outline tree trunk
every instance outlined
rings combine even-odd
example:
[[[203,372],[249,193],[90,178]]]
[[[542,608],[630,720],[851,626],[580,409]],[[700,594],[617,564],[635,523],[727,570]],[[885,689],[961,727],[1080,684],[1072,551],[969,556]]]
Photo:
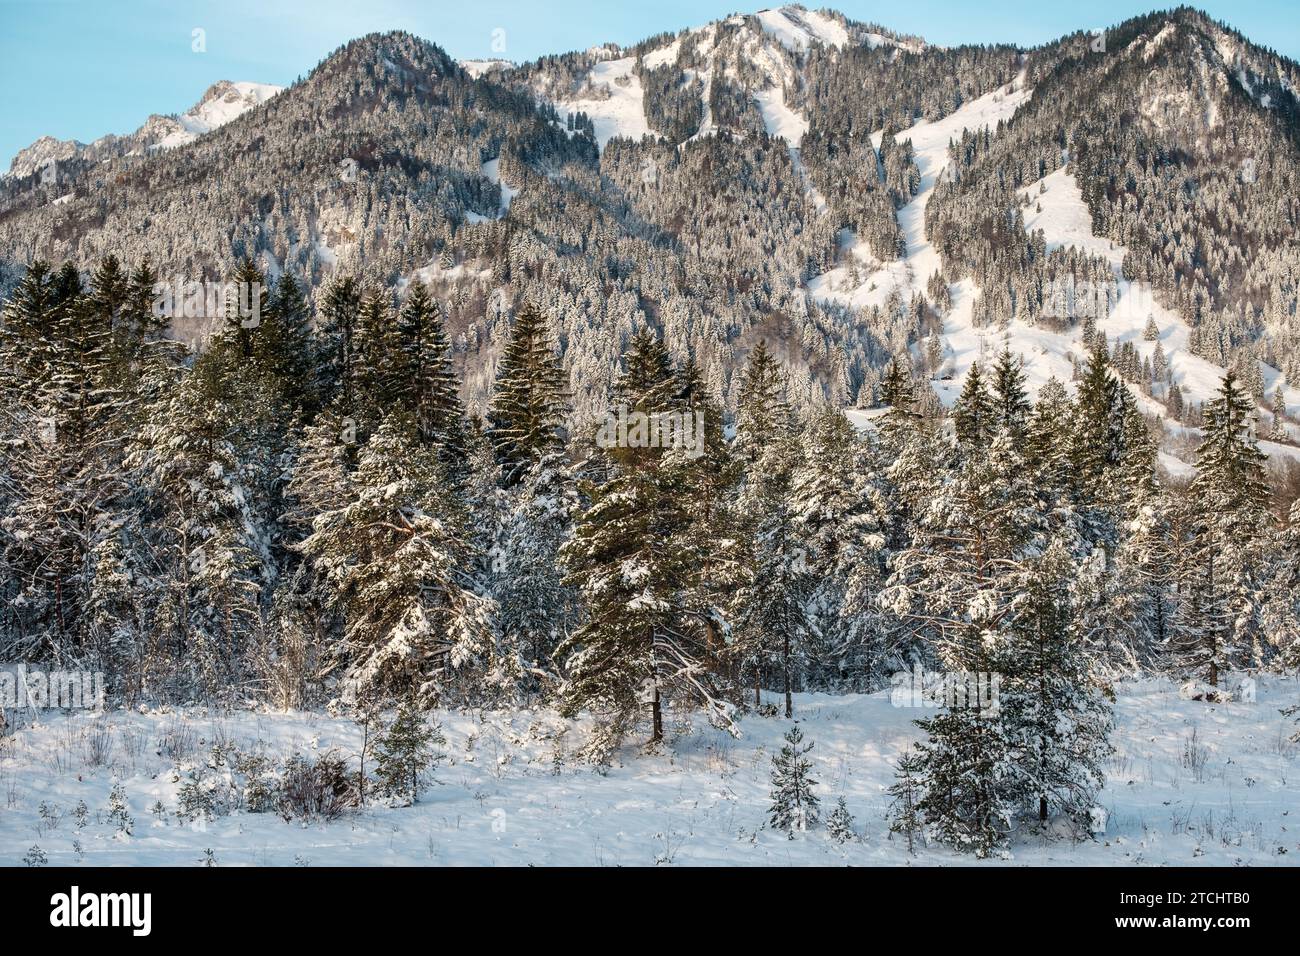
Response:
[[[790,661],[791,653],[789,629],[784,632],[784,680],[785,718],[792,718],[791,670],[791,665]]]
[[[652,701],[652,712],[653,728],[652,732],[651,743],[661,742],[663,738],[663,727],[661,701],[659,689],[657,684],[654,689],[654,693]]]

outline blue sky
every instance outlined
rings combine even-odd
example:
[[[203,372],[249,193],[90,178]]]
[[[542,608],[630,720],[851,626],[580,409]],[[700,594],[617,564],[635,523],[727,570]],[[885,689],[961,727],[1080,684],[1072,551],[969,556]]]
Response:
[[[656,33],[700,24],[738,10],[753,12],[775,0],[656,0],[644,2],[621,0],[458,0],[219,0],[0,0],[0,169],[6,169],[13,154],[43,134],[89,141],[105,133],[133,131],[151,113],[184,112],[216,79],[251,80],[287,85],[347,40],[375,30],[404,29],[438,43],[458,58],[491,57],[494,36],[505,38],[505,58],[520,61],[608,41],[630,43]],[[803,0],[807,7],[833,6],[852,18],[871,21],[942,44],[1003,41],[1032,45],[1078,29],[1100,28],[1153,8],[1176,5],[1145,0],[1093,0],[1086,4],[1066,4],[1053,0],[911,0],[886,3],[875,0]],[[1206,0],[1198,5],[1257,41],[1300,60],[1300,5],[1294,0]],[[204,30],[204,52],[193,50],[195,29]]]

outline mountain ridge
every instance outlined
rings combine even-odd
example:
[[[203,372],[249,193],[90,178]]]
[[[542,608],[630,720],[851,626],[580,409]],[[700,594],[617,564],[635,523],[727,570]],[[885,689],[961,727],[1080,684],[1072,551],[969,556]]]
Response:
[[[1260,392],[1298,381],[1295,289],[1300,251],[1285,237],[1300,210],[1285,200],[1296,144],[1298,67],[1189,7],[1135,17],[1098,35],[1083,30],[1028,50],[1010,45],[943,48],[835,13],[791,6],[730,17],[623,46],[608,44],[519,64],[460,64],[435,44],[402,31],[368,35],[339,48],[301,81],[179,150],[126,155],[93,165],[71,156],[68,184],[55,190],[8,180],[0,187],[0,256],[13,272],[34,254],[91,261],[109,251],[148,255],[183,275],[218,275],[247,255],[271,277],[292,270],[314,291],[348,270],[401,289],[418,277],[446,302],[469,405],[480,408],[491,387],[499,345],[516,301],[540,298],[551,312],[582,420],[597,415],[627,337],[642,323],[662,328],[678,357],[695,353],[720,401],[734,402],[737,367],[760,338],[781,345],[796,400],[872,406],[885,364],[904,355],[941,401],[950,401],[970,362],[953,358],[991,329],[1067,324],[1058,357],[1081,359],[1077,329],[1093,319],[1072,305],[1063,319],[1044,312],[1062,283],[1098,282],[1107,312],[1122,300],[1118,282],[1138,280],[1190,330],[1179,346],[1221,368],[1241,361]],[[1035,238],[1029,192],[1067,166],[1094,240],[1126,250],[1118,267],[1082,245]],[[1203,388],[1174,400],[1172,382],[1134,382],[1192,428]],[[1233,243],[1253,252],[1250,263],[1232,257]]]

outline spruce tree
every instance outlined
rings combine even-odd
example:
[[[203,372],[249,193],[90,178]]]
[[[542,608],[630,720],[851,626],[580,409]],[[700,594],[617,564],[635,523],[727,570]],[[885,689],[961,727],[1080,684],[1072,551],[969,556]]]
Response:
[[[820,689],[839,689],[842,681],[863,687],[880,652],[877,637],[875,597],[883,581],[885,540],[881,518],[873,500],[876,492],[867,469],[871,453],[841,410],[826,405],[815,412],[805,432],[801,456],[793,471],[790,493],[793,523],[805,553],[809,582],[805,595],[804,617],[808,625],[808,653],[811,681]]]
[[[561,448],[563,443],[561,432],[566,413],[566,379],[555,355],[544,314],[532,304],[526,303],[518,309],[510,340],[498,364],[496,386],[488,413],[490,436],[502,466],[503,481],[508,487],[516,484],[530,465]]]
[[[921,783],[917,811],[939,841],[986,856],[1002,844],[1017,814],[1017,795],[1002,783],[1013,775],[1014,754],[1004,726],[997,718],[997,702],[986,698],[999,663],[997,651],[1008,639],[1020,598],[1022,569],[1044,545],[1045,526],[1022,461],[1005,432],[997,437],[987,451],[969,454],[951,479],[943,484],[918,523],[909,546],[895,557],[893,574],[882,596],[883,607],[901,618],[920,652],[966,682],[967,692],[953,699],[939,715],[916,721],[928,739],[918,744],[915,766]],[[973,675],[975,693],[965,675]]]
[[[740,494],[740,507],[748,519],[746,524],[751,552],[749,577],[738,595],[738,624],[739,638],[732,651],[752,674],[755,706],[759,706],[761,683],[775,677],[784,697],[785,717],[793,716],[793,694],[802,664],[806,661],[808,624],[805,612],[811,580],[806,559],[806,547],[798,533],[796,518],[791,506],[793,474],[798,454],[798,443],[791,435],[783,434],[773,438],[755,461]]]
[[[973,449],[986,448],[1000,420],[999,413],[987,391],[977,362],[972,364],[965,380],[962,391],[953,410],[953,417],[957,438],[963,446]]]
[[[361,372],[358,337],[359,317],[363,295],[362,287],[352,275],[342,274],[326,286],[321,296],[318,320],[314,328],[315,348],[318,372],[317,391],[325,405],[335,401],[348,414],[356,415],[354,401]]]
[[[1254,442],[1254,404],[1230,370],[1222,381],[1217,398],[1205,405],[1205,438],[1199,450],[1195,476],[1189,490],[1189,537],[1180,571],[1180,601],[1175,620],[1177,661],[1186,671],[1216,686],[1225,672],[1248,661],[1260,665],[1267,651],[1259,622],[1266,568],[1263,556],[1271,530],[1269,510],[1270,495],[1264,469],[1266,458]]]
[[[1015,775],[1004,784],[1015,793],[1024,811],[1044,823],[1056,811],[1084,821],[1103,782],[1102,761],[1109,753],[1110,711],[1100,692],[1093,684],[1073,621],[1070,591],[1072,561],[1063,541],[1057,540],[1038,560],[1031,562],[1022,577],[1021,598],[1005,640],[997,649],[993,660],[1001,675],[998,720],[1003,727]]]
[[[1025,460],[1033,473],[1035,483],[1044,499],[1050,501],[1059,500],[1072,486],[1072,470],[1070,461],[1071,443],[1075,406],[1061,382],[1053,376],[1041,389],[1029,419],[1025,441]]]
[[[1074,485],[1083,501],[1105,501],[1107,493],[1106,478],[1122,457],[1123,450],[1126,388],[1110,370],[1108,356],[1104,342],[1099,339],[1090,352],[1088,363],[1078,387],[1074,424],[1070,434],[1069,459],[1074,475]]]
[[[790,411],[785,396],[785,377],[780,365],[767,349],[765,341],[760,341],[753,349],[742,377],[736,419],[735,453],[751,468],[769,445],[786,435],[790,427]]]
[[[459,395],[459,383],[453,367],[450,347],[444,330],[441,309],[429,294],[424,282],[414,281],[398,314],[397,329],[400,373],[398,387],[399,398],[415,415],[422,439],[438,446],[444,463],[453,477],[462,478],[467,449],[463,407]]]
[[[915,853],[915,836],[925,828],[920,804],[923,796],[922,781],[927,768],[924,760],[914,747],[909,746],[901,753],[895,772],[895,782],[886,790],[891,799],[888,817],[890,832],[905,834],[909,854]]]
[[[1008,347],[999,354],[993,373],[992,388],[992,400],[994,408],[996,427],[1009,433],[1018,441],[1024,437],[1032,408],[1025,389],[1025,379],[1020,358],[1012,355]]]
[[[434,451],[419,443],[412,420],[398,412],[383,420],[361,450],[346,496],[314,519],[312,534],[299,545],[321,580],[323,603],[343,617],[344,700],[361,702],[384,694],[413,699],[424,708],[465,681],[480,682],[496,665],[489,640],[491,607],[468,577],[469,547],[462,514]]]
[[[602,758],[632,730],[640,714],[649,712],[652,744],[664,737],[663,706],[666,698],[703,708],[712,721],[733,731],[732,710],[711,658],[708,619],[701,611],[700,574],[708,542],[696,534],[691,504],[691,458],[685,450],[632,441],[602,449],[612,461],[608,479],[585,487],[590,504],[560,552],[571,583],[581,589],[585,609],[581,623],[560,647],[570,677],[562,708],[570,716],[585,708],[600,714],[604,721],[588,752]],[[618,404],[629,413],[662,410],[661,402],[672,399],[674,378],[661,344],[650,335],[635,336],[625,361],[627,370],[616,390]]]

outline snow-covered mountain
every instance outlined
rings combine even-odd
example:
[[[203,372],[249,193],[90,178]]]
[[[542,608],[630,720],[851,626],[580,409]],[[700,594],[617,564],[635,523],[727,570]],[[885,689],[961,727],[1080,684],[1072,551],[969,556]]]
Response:
[[[626,46],[607,44],[524,63],[452,60],[433,44],[401,33],[367,36],[340,49],[293,89],[219,82],[185,115],[151,118],[137,133],[85,145],[42,139],[20,155],[0,189],[0,265],[12,280],[31,257],[94,259],[111,251],[193,273],[219,272],[249,254],[271,275],[292,269],[316,288],[344,270],[370,269],[400,287],[417,274],[452,304],[471,405],[487,396],[504,315],[520,296],[547,298],[574,385],[578,418],[597,413],[628,334],[642,323],[657,325],[677,355],[695,354],[722,402],[734,402],[737,370],[760,338],[781,343],[794,401],[873,407],[884,365],[903,355],[938,403],[952,405],[972,364],[1006,347],[1023,356],[1030,385],[1071,378],[1100,330],[1145,408],[1165,423],[1170,470],[1184,469],[1196,439],[1199,409],[1230,364],[1251,384],[1272,454],[1295,454],[1300,372],[1296,224],[1300,217],[1300,68],[1192,9],[1135,18],[1097,35],[1083,31],[1031,50],[1007,44],[944,48],[833,12],[787,6],[734,16]],[[31,175],[57,159],[57,182]],[[257,125],[229,122],[260,105]],[[1082,287],[1098,289],[1099,306],[1075,295]]]
[[[283,88],[275,85],[251,82],[234,82],[223,80],[212,85],[194,107],[184,113],[175,115],[152,114],[134,133],[121,136],[109,134],[88,145],[75,140],[58,140],[48,136],[42,137],[15,156],[6,175],[15,179],[33,175],[53,162],[63,162],[83,156],[100,159],[113,155],[130,155],[144,150],[169,149],[183,145],[230,122],[279,93]]]
[[[85,149],[86,145],[74,140],[59,140],[49,136],[43,136],[22,150],[13,158],[7,175],[14,177],[24,177],[29,176],[51,163],[70,159],[78,155]]]
[[[173,118],[153,116],[145,125],[155,124],[151,134],[161,133],[169,121],[174,126],[158,138],[149,137],[150,148],[168,149],[191,142],[198,137],[222,126],[281,92],[282,88],[274,85],[249,82],[232,82],[223,80],[211,86],[197,104],[190,110]]]

